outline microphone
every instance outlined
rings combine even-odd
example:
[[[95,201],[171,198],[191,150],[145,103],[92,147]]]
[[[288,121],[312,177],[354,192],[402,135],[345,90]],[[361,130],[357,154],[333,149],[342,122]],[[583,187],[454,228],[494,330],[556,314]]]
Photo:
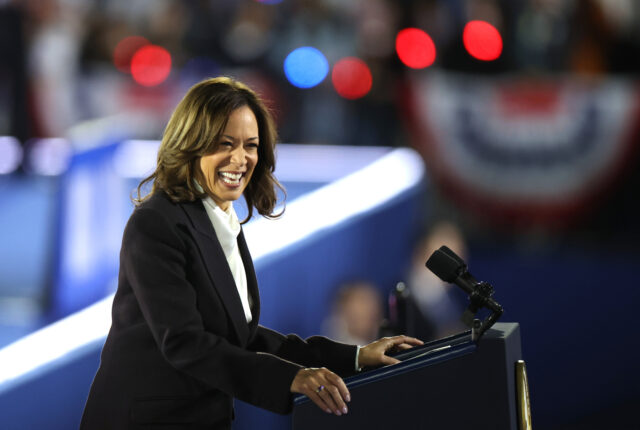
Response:
[[[442,280],[448,283],[454,283],[469,294],[473,293],[475,286],[480,283],[468,272],[466,263],[456,254],[452,250],[445,246],[441,246],[440,249],[435,251],[426,262],[426,267]]]
[[[503,308],[491,297],[494,291],[492,286],[486,282],[480,282],[468,271],[467,264],[456,254],[446,246],[442,246],[430,256],[425,265],[431,271],[442,280],[448,283],[454,283],[466,292],[470,297],[471,304],[462,319],[471,326],[471,318],[481,307],[485,307],[494,312],[483,325],[482,332],[488,328],[503,312]]]

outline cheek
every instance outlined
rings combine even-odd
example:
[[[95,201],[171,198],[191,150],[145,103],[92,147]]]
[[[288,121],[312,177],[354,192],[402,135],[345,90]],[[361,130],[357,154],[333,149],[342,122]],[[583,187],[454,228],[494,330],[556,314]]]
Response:
[[[212,160],[206,158],[202,158],[200,162],[200,167],[201,173],[206,181],[210,184],[214,182],[216,174],[215,173],[216,169],[215,168],[215,163],[212,162]]]
[[[208,180],[207,169],[207,165],[205,160],[201,158],[198,162],[197,165],[197,169],[196,176],[202,179]]]
[[[253,154],[249,157],[248,158],[249,164],[250,164],[252,169],[256,169],[255,168],[258,163],[258,159],[259,159],[257,154]]]

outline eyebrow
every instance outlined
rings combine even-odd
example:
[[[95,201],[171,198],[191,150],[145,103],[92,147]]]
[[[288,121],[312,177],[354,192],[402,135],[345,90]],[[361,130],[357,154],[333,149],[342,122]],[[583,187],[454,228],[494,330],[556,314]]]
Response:
[[[228,135],[224,135],[221,137],[225,137],[231,140],[235,141],[236,139],[235,137]],[[257,140],[260,138],[256,136],[257,137],[251,137],[246,140]]]

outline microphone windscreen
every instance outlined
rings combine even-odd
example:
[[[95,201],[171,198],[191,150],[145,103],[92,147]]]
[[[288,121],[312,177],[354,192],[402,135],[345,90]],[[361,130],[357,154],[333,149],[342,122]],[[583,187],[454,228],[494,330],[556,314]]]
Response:
[[[466,265],[455,253],[445,246],[444,246],[437,250],[429,257],[426,263],[426,267],[442,280],[449,283],[453,283],[460,273],[460,269],[466,268]]]
[[[442,245],[439,249],[441,251],[445,253],[449,256],[454,259],[461,265],[466,266],[466,264],[463,259],[456,254],[456,253],[446,246]]]

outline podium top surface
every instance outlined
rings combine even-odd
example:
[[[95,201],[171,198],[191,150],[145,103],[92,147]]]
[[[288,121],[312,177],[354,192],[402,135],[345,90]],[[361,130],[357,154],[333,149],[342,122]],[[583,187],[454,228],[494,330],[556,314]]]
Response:
[[[514,334],[519,331],[519,324],[514,322],[509,323],[503,322],[504,323],[497,322],[485,333],[484,337],[495,338],[506,338]]]
[[[424,344],[396,354],[391,355],[402,362],[365,371],[343,379],[349,389],[395,376],[421,368],[434,365],[473,353],[478,347],[478,343],[471,340],[471,331],[465,331],[452,336],[428,342]],[[479,343],[481,345],[488,342],[501,342],[512,336],[519,336],[519,323],[495,323],[490,329],[485,332]],[[295,406],[309,401],[308,397],[298,394],[294,399]]]

